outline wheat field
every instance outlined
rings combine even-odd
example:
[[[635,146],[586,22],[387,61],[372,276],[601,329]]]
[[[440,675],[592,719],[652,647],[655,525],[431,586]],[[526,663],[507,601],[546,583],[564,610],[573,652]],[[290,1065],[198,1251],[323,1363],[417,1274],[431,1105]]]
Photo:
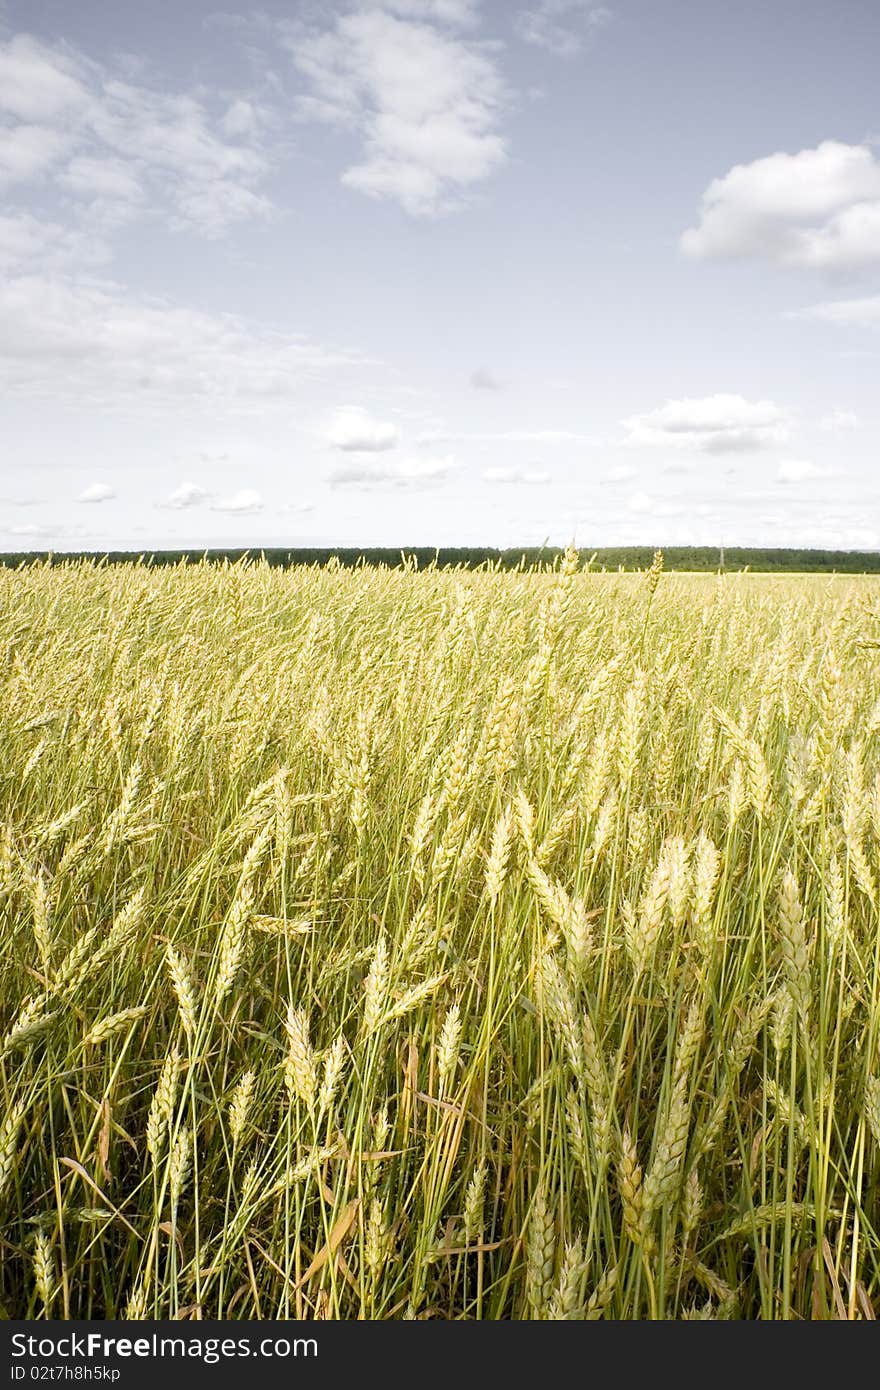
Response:
[[[870,1319],[880,1307],[880,580],[664,573],[590,574],[571,551],[552,571],[272,568],[262,563],[162,567],[73,563],[0,571],[0,954],[0,1305],[13,1318]]]

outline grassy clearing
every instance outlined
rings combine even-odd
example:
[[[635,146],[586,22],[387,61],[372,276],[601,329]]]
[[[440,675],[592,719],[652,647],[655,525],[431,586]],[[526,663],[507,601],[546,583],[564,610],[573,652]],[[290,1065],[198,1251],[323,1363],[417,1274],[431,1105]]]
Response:
[[[0,573],[0,914],[0,1303],[14,1317],[870,1318],[880,1305],[880,945],[877,884],[880,835],[880,587],[871,579],[575,575],[571,558],[551,574],[107,567],[83,564]]]

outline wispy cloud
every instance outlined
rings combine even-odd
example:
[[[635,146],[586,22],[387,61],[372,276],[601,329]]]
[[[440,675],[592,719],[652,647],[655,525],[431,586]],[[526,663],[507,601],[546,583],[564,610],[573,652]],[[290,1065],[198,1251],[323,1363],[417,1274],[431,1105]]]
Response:
[[[300,25],[283,27],[283,39],[297,68],[312,90],[299,101],[300,117],[333,124],[352,133],[362,144],[363,158],[344,170],[341,181],[348,187],[375,198],[396,200],[412,217],[435,216],[461,205],[462,196],[501,166],[507,151],[499,126],[505,102],[504,83],[491,53],[439,23],[445,17],[472,18],[475,6],[436,4],[374,6],[338,16],[330,27],[309,30]]]
[[[789,485],[798,484],[827,476],[826,472],[810,460],[798,459],[787,459],[780,463],[776,473],[777,481]]]
[[[71,146],[71,139],[66,133],[31,124],[21,124],[12,127],[0,128],[0,186],[26,182],[39,178],[52,168]]]
[[[819,421],[819,428],[825,432],[834,433],[850,432],[859,428],[860,422],[858,415],[852,411],[837,409],[821,417]]]
[[[52,541],[78,539],[83,540],[94,538],[98,534],[82,526],[45,523],[25,523],[2,528],[2,533],[21,541]]]
[[[642,515],[650,513],[654,511],[656,505],[654,499],[647,493],[643,491],[637,491],[629,496],[627,500],[627,506],[630,512]]]
[[[550,474],[544,470],[501,466],[496,466],[485,470],[482,475],[484,481],[497,485],[518,485],[541,486],[547,485],[551,480]]]
[[[421,447],[430,447],[435,445],[454,442],[490,444],[494,443],[533,444],[545,445],[588,444],[597,442],[595,436],[569,430],[527,430],[512,429],[503,431],[479,432],[427,431],[417,436],[416,443]]]
[[[46,501],[45,497],[18,494],[14,496],[6,496],[0,497],[0,505],[5,507],[26,508],[40,505]]]
[[[637,475],[637,469],[628,464],[619,464],[612,467],[606,472],[602,481],[611,484],[618,484],[633,480]]]
[[[65,227],[54,221],[43,220],[27,212],[11,210],[0,216],[0,271],[12,273],[39,273],[43,275],[76,266],[82,269],[99,265],[109,258],[109,249],[102,241],[79,230]]]
[[[95,401],[127,399],[134,402],[211,402],[224,408],[290,400],[313,373],[344,367],[358,360],[351,354],[337,353],[226,314],[213,314],[130,297],[120,287],[79,284],[37,275],[21,275],[0,282],[0,384],[8,394],[35,395]]]
[[[24,33],[16,36],[0,47],[0,107],[23,122],[57,121],[68,120],[85,109],[89,101],[89,90],[82,78],[82,64],[65,49],[52,50]]]
[[[383,9],[401,17],[429,21],[455,26],[472,27],[477,21],[482,0],[375,0],[371,6],[368,2],[367,8]]]
[[[604,6],[594,4],[589,0],[539,0],[539,2],[520,11],[516,17],[515,27],[518,34],[525,42],[544,49],[556,56],[564,58],[574,57],[584,49],[598,30],[606,27],[613,17],[611,10]]]
[[[794,317],[817,320],[844,327],[875,328],[880,327],[880,295],[822,302],[807,307],[797,312]]]
[[[26,184],[51,173],[95,222],[115,226],[135,215],[162,216],[174,228],[186,228],[210,237],[221,235],[233,222],[269,215],[271,203],[258,189],[271,164],[258,120],[244,120],[246,103],[230,105],[223,116],[210,111],[202,92],[169,93],[133,83],[65,45],[49,45],[25,34],[0,44],[0,109],[9,123],[0,129],[0,182]]]
[[[330,484],[335,487],[365,488],[384,487],[410,488],[434,484],[444,481],[456,470],[456,461],[452,455],[440,459],[409,458],[372,460],[353,460],[333,469],[330,474]]]

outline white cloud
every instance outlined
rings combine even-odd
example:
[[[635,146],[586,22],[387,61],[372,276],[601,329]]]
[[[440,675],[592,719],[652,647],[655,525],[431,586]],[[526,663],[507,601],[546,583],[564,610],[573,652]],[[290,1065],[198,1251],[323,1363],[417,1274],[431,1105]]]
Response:
[[[234,494],[217,500],[211,505],[214,511],[233,513],[254,513],[262,510],[264,504],[260,493],[252,489],[242,489]]]
[[[496,439],[501,442],[554,444],[590,442],[594,442],[593,437],[578,432],[554,430],[525,431],[521,430],[509,430],[494,436],[482,436],[488,440]]]
[[[657,410],[623,421],[628,431],[627,443],[638,445],[662,445],[696,449],[709,453],[748,452],[786,439],[790,432],[790,419],[782,409],[771,401],[749,401],[738,394],[718,394],[708,397],[670,400]]]
[[[87,487],[76,499],[77,502],[95,504],[116,499],[116,494],[113,488],[104,483],[96,482]]]
[[[810,460],[789,459],[781,462],[777,470],[776,477],[779,482],[786,484],[797,484],[826,476],[823,470]]]
[[[56,534],[56,528],[44,524],[34,523],[28,523],[5,528],[5,534],[23,538],[46,538]]]
[[[390,422],[377,420],[366,411],[355,407],[345,407],[336,414],[327,432],[328,442],[336,448],[346,452],[383,452],[398,446],[400,435],[397,426]]]
[[[631,480],[637,476],[637,470],[630,465],[621,464],[613,467],[606,473],[604,481],[611,483],[619,483]]]
[[[202,102],[191,95],[175,96],[109,78],[90,112],[89,125],[100,143],[119,158],[135,158],[148,177],[154,197],[158,195],[167,205],[172,226],[193,229],[209,236],[220,235],[232,222],[269,213],[268,199],[255,193],[252,186],[268,173],[268,158],[253,137],[250,144],[228,142],[212,125],[211,119]]]
[[[273,208],[270,200],[231,180],[216,179],[181,189],[177,198],[177,214],[173,223],[175,227],[199,229],[208,235],[217,235],[232,222],[269,216]]]
[[[590,0],[539,0],[539,3],[519,12],[515,21],[516,31],[525,42],[542,48],[559,57],[572,57],[581,51],[595,32],[607,25],[612,18],[612,12],[606,7],[593,4]]]
[[[880,264],[880,162],[867,145],[851,145],[829,140],[793,155],[780,152],[734,168],[710,184],[703,196],[699,226],[687,230],[681,237],[681,249],[688,255],[706,258],[762,258],[781,265],[822,269],[849,269]]]
[[[858,415],[851,411],[837,409],[820,418],[819,424],[821,429],[826,432],[849,432],[859,428],[860,423]]]
[[[0,184],[26,182],[46,173],[61,157],[70,146],[69,137],[61,132],[35,125],[20,125],[13,127],[0,127]]]
[[[259,132],[264,118],[263,113],[253,102],[240,97],[232,102],[222,117],[221,126],[225,134],[233,138],[253,136]]]
[[[0,519],[0,534],[16,538],[21,544],[12,548],[48,550],[54,548],[60,542],[65,543],[67,549],[71,542],[80,546],[106,537],[106,533],[80,524],[51,522],[19,524],[5,527]]]
[[[577,432],[556,430],[508,430],[497,432],[473,432],[469,433],[435,432],[424,432],[417,437],[416,442],[421,448],[450,442],[534,444],[549,445],[580,443],[595,443],[595,439],[591,436]]]
[[[491,175],[505,159],[505,142],[497,130],[505,94],[498,69],[487,53],[426,22],[400,16],[405,15],[439,19],[439,10],[468,10],[472,7],[395,4],[395,13],[374,8],[338,16],[333,27],[319,31],[285,30],[294,63],[311,85],[313,96],[303,98],[299,107],[304,117],[329,122],[356,133],[363,144],[364,159],[343,171],[342,183],[374,198],[395,199],[411,216],[435,216],[458,205],[464,191]]]
[[[519,484],[541,486],[548,484],[551,480],[548,472],[538,469],[526,469],[514,467],[497,466],[486,469],[482,475],[485,482],[504,485]]]
[[[40,505],[47,499],[32,495],[23,495],[19,494],[11,497],[7,495],[0,498],[0,506],[8,507],[23,508],[31,507]]]
[[[221,118],[212,115],[203,92],[178,95],[122,80],[111,70],[61,45],[49,46],[22,35],[0,45],[0,109],[11,123],[0,126],[0,181],[22,183],[57,169],[60,184],[89,211],[110,225],[130,218],[134,204],[142,201],[144,214],[164,216],[169,225],[217,237],[233,222],[270,214],[270,200],[254,190],[270,169],[257,110],[243,99],[233,101]]]
[[[191,482],[184,482],[171,492],[160,506],[175,509],[182,509],[200,505],[209,500],[211,494],[199,485]]]
[[[655,509],[655,504],[653,499],[650,495],[643,491],[637,491],[630,496],[627,503],[629,510],[638,514],[647,514],[651,512]]]
[[[0,48],[0,108],[25,122],[67,119],[85,106],[89,94],[77,74],[77,64],[62,50],[57,51],[46,48],[28,35],[17,35]]]
[[[869,328],[880,327],[880,295],[819,303],[798,311],[797,317],[819,320],[840,326],[868,327]]]
[[[0,215],[0,272],[38,270],[43,273],[77,264],[83,266],[98,264],[108,258],[109,250],[101,240],[64,227],[56,223],[41,220],[26,212],[11,211],[8,215]]]
[[[279,509],[281,513],[288,514],[303,515],[316,511],[316,503],[309,501],[301,501],[283,504]]]
[[[334,487],[345,486],[364,488],[379,486],[411,487],[441,482],[456,470],[456,463],[453,455],[441,458],[427,459],[409,458],[381,460],[353,460],[337,467],[330,474],[330,482]]]
[[[26,549],[35,548],[46,550],[60,541],[77,541],[81,544],[85,541],[98,539],[103,534],[77,524],[28,523],[5,527],[0,522],[0,533],[24,543],[21,548]],[[27,541],[39,543],[35,546],[27,546]]]
[[[92,198],[104,198],[126,202],[139,201],[143,196],[143,189],[132,168],[119,158],[97,158],[79,155],[71,161],[64,172],[59,177],[59,183],[70,191]]]
[[[329,352],[307,342],[253,325],[231,315],[213,314],[128,298],[119,287],[73,284],[40,275],[20,275],[0,282],[0,386],[8,393],[97,401],[111,400],[219,403],[231,407],[290,400],[313,373],[350,364],[355,358]]]
[[[373,8],[384,9],[405,18],[428,20],[455,26],[469,26],[476,22],[480,0],[378,0]]]
[[[497,391],[504,389],[502,383],[486,367],[481,367],[472,373],[470,379],[470,383],[473,388],[478,390]]]

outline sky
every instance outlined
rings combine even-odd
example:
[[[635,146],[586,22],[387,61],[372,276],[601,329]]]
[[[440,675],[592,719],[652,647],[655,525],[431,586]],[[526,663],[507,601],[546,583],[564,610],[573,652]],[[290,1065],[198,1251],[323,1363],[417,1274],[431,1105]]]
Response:
[[[880,549],[880,3],[862,0],[460,0],[270,0],[223,10],[219,0],[0,0],[0,550],[298,546],[710,544]]]

